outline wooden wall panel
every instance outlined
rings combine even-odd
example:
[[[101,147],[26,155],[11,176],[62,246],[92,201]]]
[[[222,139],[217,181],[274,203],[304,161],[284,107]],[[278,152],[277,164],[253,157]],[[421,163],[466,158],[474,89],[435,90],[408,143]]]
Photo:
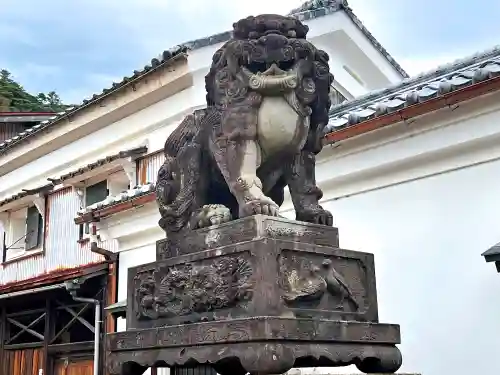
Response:
[[[11,350],[4,350],[4,357],[1,369],[2,369],[2,374],[15,375],[38,375],[40,369],[43,369],[43,349],[39,348],[35,349]]]
[[[56,362],[54,374],[57,375],[93,375],[93,360],[81,360],[79,361],[74,361],[67,363],[60,361]]]

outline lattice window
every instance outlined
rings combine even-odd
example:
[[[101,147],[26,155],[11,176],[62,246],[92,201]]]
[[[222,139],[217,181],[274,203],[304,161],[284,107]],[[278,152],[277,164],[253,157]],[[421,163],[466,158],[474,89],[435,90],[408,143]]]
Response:
[[[19,313],[13,313],[6,316],[6,328],[4,345],[7,346],[19,344],[42,344],[44,340],[45,323],[46,315],[45,309],[35,309],[37,310],[26,311]]]
[[[58,344],[64,344],[68,343],[93,341],[95,332],[94,322],[95,312],[95,305],[87,303],[64,301],[56,299],[53,301],[55,313],[55,335],[49,339],[49,345]],[[102,300],[103,289],[97,294],[91,298]]]

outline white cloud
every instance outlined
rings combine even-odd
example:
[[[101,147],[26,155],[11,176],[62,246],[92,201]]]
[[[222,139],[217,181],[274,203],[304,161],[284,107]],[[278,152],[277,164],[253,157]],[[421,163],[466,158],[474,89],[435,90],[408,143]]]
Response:
[[[111,87],[113,82],[121,82],[123,78],[116,75],[109,75],[97,73],[87,73],[84,78],[84,84],[77,88],[70,88],[59,92],[60,97],[64,103],[76,104],[80,104],[84,99],[89,99],[93,95],[102,91],[102,89]]]

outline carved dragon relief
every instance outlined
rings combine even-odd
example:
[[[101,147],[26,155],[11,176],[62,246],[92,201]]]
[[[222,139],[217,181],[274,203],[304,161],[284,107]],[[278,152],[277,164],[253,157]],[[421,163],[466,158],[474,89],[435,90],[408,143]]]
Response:
[[[156,192],[161,217],[159,225],[167,232],[168,238],[187,228],[193,229],[223,223],[236,218],[259,214],[277,216],[284,199],[284,188],[288,185],[298,220],[332,226],[332,215],[318,204],[322,194],[315,181],[315,156],[322,148],[323,129],[327,124],[330,105],[329,92],[333,77],[329,70],[327,53],[315,47],[305,38],[309,28],[296,19],[275,15],[262,15],[241,20],[233,25],[233,38],[227,42],[214,54],[210,71],[206,77],[207,107],[191,114],[171,133],[165,144],[165,162],[159,171]]]
[[[193,264],[187,264],[168,267],[160,267],[147,273],[139,274],[135,277],[136,285],[136,302],[138,307],[136,315],[139,320],[149,319],[168,318],[195,313],[214,311],[220,309],[243,305],[251,300],[253,292],[253,284],[251,280],[252,268],[248,260],[238,257],[224,257],[206,264],[197,265]]]

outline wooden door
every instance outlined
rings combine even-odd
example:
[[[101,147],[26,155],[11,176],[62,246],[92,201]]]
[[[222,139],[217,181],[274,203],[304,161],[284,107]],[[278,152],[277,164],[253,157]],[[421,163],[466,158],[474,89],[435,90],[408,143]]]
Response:
[[[55,365],[55,370],[54,375],[93,375],[93,360],[80,360],[78,361],[57,361]]]
[[[0,366],[0,375],[38,375],[40,369],[43,369],[43,349],[26,349],[24,350],[19,350],[15,351],[7,350],[4,351],[4,358]]]

